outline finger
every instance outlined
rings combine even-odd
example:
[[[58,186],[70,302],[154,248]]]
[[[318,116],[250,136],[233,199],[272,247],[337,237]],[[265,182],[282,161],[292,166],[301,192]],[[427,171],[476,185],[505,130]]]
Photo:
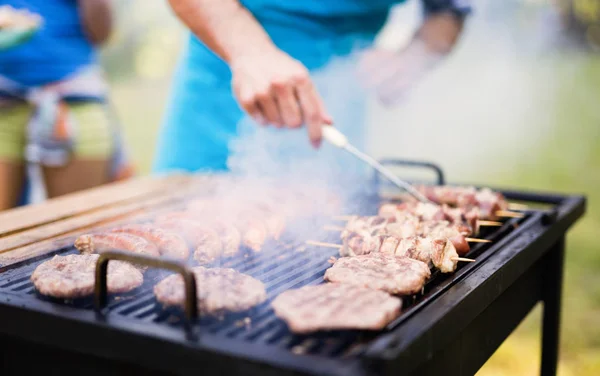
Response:
[[[263,126],[267,125],[265,117],[262,110],[259,105],[254,99],[253,95],[249,89],[241,89],[240,87],[238,95],[238,100],[241,108],[251,117],[258,123]]]
[[[280,116],[284,125],[290,128],[299,128],[302,124],[302,116],[296,93],[293,87],[289,85],[282,84],[275,86],[275,98]]]
[[[320,145],[322,137],[322,125],[329,117],[323,110],[324,106],[311,81],[307,80],[298,85],[297,89],[297,93],[300,104],[303,117],[307,127],[309,138],[313,147],[318,148]]]
[[[281,118],[280,118],[278,109],[274,98],[271,93],[261,93],[257,95],[257,101],[264,116],[265,116],[267,123],[271,124],[279,128],[283,125]]]

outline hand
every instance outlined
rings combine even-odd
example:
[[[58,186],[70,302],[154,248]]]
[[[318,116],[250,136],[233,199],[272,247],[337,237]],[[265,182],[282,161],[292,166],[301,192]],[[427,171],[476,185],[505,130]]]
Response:
[[[310,141],[314,147],[319,147],[322,138],[321,127],[325,124],[331,125],[332,121],[311,79],[308,71],[303,65],[280,50],[275,49],[267,53],[239,57],[231,60],[230,65],[232,73],[232,85],[234,94],[240,105],[253,119],[264,126],[273,125],[278,128],[298,128],[306,124]]]
[[[396,104],[402,100],[408,93],[443,56],[430,50],[418,41],[413,41],[404,51],[394,51],[378,48],[367,51],[360,61],[358,75],[367,89],[374,91],[381,102],[387,106]]]
[[[463,19],[450,12],[444,12],[428,15],[408,46],[403,51],[392,51],[381,49],[374,49],[366,53],[359,65],[359,74],[368,89],[373,89],[381,101],[386,105],[395,104],[400,100],[435,66],[452,50],[458,39],[463,27]]]

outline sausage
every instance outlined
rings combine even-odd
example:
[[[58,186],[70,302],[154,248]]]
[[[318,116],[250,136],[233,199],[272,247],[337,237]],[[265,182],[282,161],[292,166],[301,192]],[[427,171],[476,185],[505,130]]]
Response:
[[[113,250],[121,250],[156,257],[161,256],[156,245],[141,237],[135,235],[122,233],[97,233],[95,234],[85,234],[78,237],[73,245],[83,254],[96,253],[100,253]]]
[[[221,239],[223,250],[223,255],[227,257],[237,254],[240,248],[242,240],[242,236],[238,228],[222,219],[212,219],[210,223],[204,224],[205,220],[196,213],[189,211],[180,211],[164,214],[157,222],[164,221],[190,220],[198,223],[217,232]]]
[[[181,234],[194,249],[193,258],[202,265],[213,261],[222,255],[223,251],[223,245],[220,236],[215,230],[196,221],[191,219],[180,219],[160,219],[156,221],[155,225],[168,230]]]
[[[160,255],[185,260],[189,257],[190,252],[187,244],[183,237],[176,233],[171,231],[165,230],[155,226],[144,224],[131,224],[112,229],[109,231],[117,233],[126,233],[139,236],[155,244],[158,248]]]

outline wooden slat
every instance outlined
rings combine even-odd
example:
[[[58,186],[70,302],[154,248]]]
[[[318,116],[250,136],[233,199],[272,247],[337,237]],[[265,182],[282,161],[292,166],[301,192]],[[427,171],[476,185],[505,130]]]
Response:
[[[7,249],[0,251],[0,266],[4,267],[30,258],[41,256],[67,246],[72,245],[77,236],[90,231],[112,226],[122,223],[129,222],[137,217],[147,215],[162,207],[168,207],[180,201],[189,191],[180,194],[159,196],[140,203],[136,202],[108,209],[101,212],[80,216],[57,222],[38,228],[14,235],[7,239],[13,244],[18,244],[17,248]]]
[[[22,207],[0,213],[0,236],[5,236],[12,233],[56,221],[110,205],[132,200],[145,195],[159,194],[173,189],[189,180],[189,176],[181,175],[162,177],[161,178],[151,177],[138,178],[122,182],[113,183],[103,186],[51,199],[39,204]],[[1,244],[4,239],[0,239]]]
[[[74,211],[72,216],[61,218],[41,224],[32,221],[28,229],[0,237],[0,268],[32,258],[44,255],[73,244],[76,237],[92,230],[97,230],[107,226],[112,226],[125,222],[129,222],[143,216],[167,210],[172,210],[174,204],[181,202],[188,197],[202,194],[210,194],[219,183],[226,177],[211,175],[185,175],[161,179],[160,186],[165,189],[145,191],[145,195],[134,195],[127,201],[103,200],[109,204],[91,211]],[[103,191],[99,196],[105,195],[107,191]]]

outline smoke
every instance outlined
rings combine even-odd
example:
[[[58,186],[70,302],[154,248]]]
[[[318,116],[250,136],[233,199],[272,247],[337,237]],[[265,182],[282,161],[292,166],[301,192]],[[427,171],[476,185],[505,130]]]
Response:
[[[538,69],[538,61],[545,58],[552,50],[557,28],[553,13],[546,8],[514,1],[504,2],[483,0],[475,2],[475,11],[455,52],[413,89],[404,102],[392,110],[373,103],[365,104],[368,96],[356,76],[356,64],[362,53],[359,49],[349,57],[337,58],[325,67],[313,74],[313,79],[338,128],[361,150],[366,150],[374,156],[429,160],[441,164],[453,181],[466,181],[503,167],[510,168],[528,153],[544,134],[545,121],[540,110],[551,103],[554,82],[546,79],[548,72]],[[305,128],[293,130],[259,126],[246,116],[238,125],[239,135],[231,144],[228,166],[236,180],[217,187],[217,196],[264,198],[276,203],[282,212],[291,213],[300,207],[311,208],[315,215],[327,213],[352,214],[362,211],[364,192],[369,194],[371,171],[351,155],[325,144],[318,150],[311,148]],[[409,6],[398,8],[377,41],[380,46],[399,48],[409,40],[420,21],[420,7],[413,1]],[[315,228],[295,229],[298,239],[310,239]],[[332,207],[331,194],[335,194],[343,204]]]
[[[395,108],[384,108],[375,101],[370,103],[369,129],[370,133],[369,150],[376,156],[428,160],[439,163],[453,181],[473,181],[519,163],[528,156],[547,130],[551,120],[547,110],[556,89],[552,75],[545,64],[555,52],[559,27],[557,17],[552,9],[532,2],[474,0],[474,12],[468,20],[459,44],[453,53],[414,88],[406,100]],[[378,41],[380,45],[397,47],[408,40],[419,20],[419,10],[415,6],[398,9]]]

